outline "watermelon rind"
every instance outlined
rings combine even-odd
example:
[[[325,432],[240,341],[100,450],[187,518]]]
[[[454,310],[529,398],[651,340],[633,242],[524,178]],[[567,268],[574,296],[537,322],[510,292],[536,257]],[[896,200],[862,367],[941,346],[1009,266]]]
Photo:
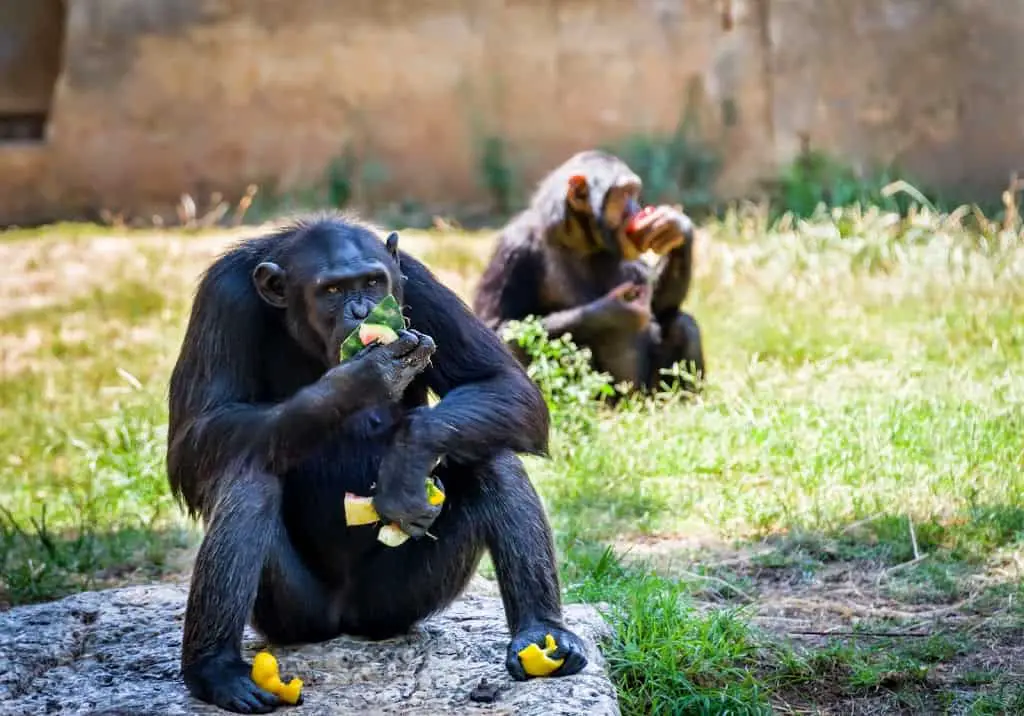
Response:
[[[400,305],[393,295],[387,294],[371,311],[367,317],[360,325],[369,324],[385,326],[396,333],[406,328]],[[359,333],[359,328],[355,328],[346,338],[341,345],[340,356],[342,361],[349,359],[364,348]]]

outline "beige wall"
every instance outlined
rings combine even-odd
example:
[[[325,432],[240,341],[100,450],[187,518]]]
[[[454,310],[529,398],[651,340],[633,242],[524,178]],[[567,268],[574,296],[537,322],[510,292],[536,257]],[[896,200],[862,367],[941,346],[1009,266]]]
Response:
[[[237,197],[248,183],[275,178],[286,191],[319,180],[329,160],[351,141],[391,171],[378,197],[463,202],[485,199],[475,167],[474,138],[480,130],[510,140],[525,179],[531,182],[572,151],[634,132],[671,131],[689,99],[697,105],[706,137],[725,153],[722,194],[740,193],[795,153],[805,133],[814,145],[858,160],[898,158],[940,184],[991,191],[1002,186],[1024,149],[1024,76],[1021,72],[1023,18],[1004,0],[732,0],[731,30],[723,20],[723,0],[287,0],[99,0],[69,3],[64,71],[57,82],[47,142],[38,146],[0,146],[0,221],[34,221],[102,208],[134,214],[169,213],[182,191],[205,195],[215,189]]]
[[[857,162],[898,160],[909,170],[946,188],[970,192],[981,198],[991,198],[1007,186],[1009,173],[1024,168],[1024,8],[1018,0],[773,0],[771,7],[772,68],[776,158],[784,160],[799,148],[799,132],[808,131],[813,145],[828,148]]]

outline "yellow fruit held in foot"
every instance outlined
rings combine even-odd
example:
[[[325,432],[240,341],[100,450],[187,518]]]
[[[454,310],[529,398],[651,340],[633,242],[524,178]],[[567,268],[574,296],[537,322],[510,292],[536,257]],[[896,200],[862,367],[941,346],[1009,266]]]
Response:
[[[549,675],[561,666],[564,662],[564,658],[558,659],[553,659],[549,656],[557,649],[557,644],[552,634],[546,634],[545,648],[541,649],[537,644],[532,643],[517,653],[524,670],[528,675],[540,677]]]
[[[299,678],[293,678],[287,685],[280,680],[277,661],[273,655],[265,651],[257,654],[254,659],[251,674],[252,680],[261,688],[277,696],[286,703],[294,705],[299,702],[303,683]]]
[[[361,497],[347,492],[344,499],[345,517],[347,526],[355,526],[368,524],[379,521],[379,516],[373,505],[372,497]]]

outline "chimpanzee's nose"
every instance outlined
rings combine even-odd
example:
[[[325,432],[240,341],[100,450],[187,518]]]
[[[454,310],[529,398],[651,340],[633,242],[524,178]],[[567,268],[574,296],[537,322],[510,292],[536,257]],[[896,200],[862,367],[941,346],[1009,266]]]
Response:
[[[360,301],[353,304],[351,308],[351,313],[354,318],[361,321],[367,317],[371,309],[371,304],[366,301]]]

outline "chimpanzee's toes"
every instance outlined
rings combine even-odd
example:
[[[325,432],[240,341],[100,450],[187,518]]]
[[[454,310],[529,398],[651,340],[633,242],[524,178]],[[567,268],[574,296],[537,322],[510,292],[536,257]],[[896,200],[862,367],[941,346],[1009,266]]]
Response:
[[[220,657],[202,661],[186,669],[184,676],[190,692],[197,698],[220,708],[237,713],[250,714],[262,714],[269,713],[282,704],[281,700],[275,695],[257,686],[251,678],[251,666],[241,659]]]

